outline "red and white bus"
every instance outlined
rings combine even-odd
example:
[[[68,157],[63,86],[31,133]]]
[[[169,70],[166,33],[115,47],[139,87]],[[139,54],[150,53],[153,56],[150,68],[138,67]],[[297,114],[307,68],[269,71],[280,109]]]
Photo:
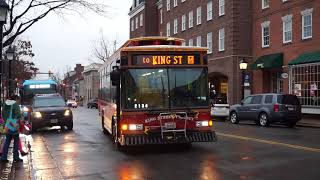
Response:
[[[216,141],[216,137],[215,133],[212,129],[212,122],[210,112],[208,86],[207,49],[200,47],[191,47],[181,46],[183,39],[163,37],[143,37],[129,40],[116,52],[110,57],[100,70],[99,112],[101,117],[101,125],[104,132],[110,134],[118,147],[135,145],[154,144],[183,143],[188,144],[194,142],[211,142]]]

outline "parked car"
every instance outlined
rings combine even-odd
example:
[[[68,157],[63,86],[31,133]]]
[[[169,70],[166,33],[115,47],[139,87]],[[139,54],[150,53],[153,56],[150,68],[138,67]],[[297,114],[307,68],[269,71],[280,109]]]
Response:
[[[76,101],[74,100],[67,100],[66,104],[67,104],[68,107],[77,108],[78,105]]]
[[[40,128],[44,127],[61,126],[63,129],[65,125],[69,131],[73,129],[73,115],[71,110],[66,104],[63,98],[59,95],[52,95],[50,96],[35,96],[32,103],[31,108],[31,127],[32,131],[34,131]]]
[[[213,100],[211,104],[211,116],[219,118],[228,118],[229,116],[229,105],[227,101],[227,98],[225,97],[220,97],[213,99]]]
[[[230,111],[230,121],[235,124],[242,120],[253,120],[257,124],[263,126],[267,126],[271,123],[275,123],[277,122],[285,124],[289,127],[294,127],[299,120],[300,122],[302,115],[301,110],[301,106],[297,96],[289,94],[279,94],[272,93],[268,94],[262,94],[252,95],[247,97],[239,104],[231,106]]]
[[[87,108],[94,108],[98,109],[98,100],[97,99],[94,99],[90,100],[87,104]]]

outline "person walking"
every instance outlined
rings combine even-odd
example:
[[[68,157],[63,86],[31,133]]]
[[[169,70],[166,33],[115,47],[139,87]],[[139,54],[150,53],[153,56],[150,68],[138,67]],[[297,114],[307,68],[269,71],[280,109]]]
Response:
[[[20,108],[17,102],[18,98],[19,97],[15,95],[11,95],[9,99],[4,102],[3,107],[3,116],[2,116],[5,121],[6,137],[5,143],[3,149],[3,153],[0,159],[1,162],[5,162],[5,163],[9,162],[7,159],[9,146],[11,142],[12,139],[14,139],[13,156],[14,163],[15,162],[23,162],[23,160],[19,158],[19,153],[18,149],[19,141],[19,129],[21,114]]]

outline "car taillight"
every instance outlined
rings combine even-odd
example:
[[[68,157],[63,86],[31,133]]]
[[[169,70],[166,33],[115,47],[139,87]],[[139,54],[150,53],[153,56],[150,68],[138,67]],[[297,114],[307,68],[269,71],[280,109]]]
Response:
[[[274,108],[273,106],[274,112],[279,112],[279,105],[278,104],[274,104]]]

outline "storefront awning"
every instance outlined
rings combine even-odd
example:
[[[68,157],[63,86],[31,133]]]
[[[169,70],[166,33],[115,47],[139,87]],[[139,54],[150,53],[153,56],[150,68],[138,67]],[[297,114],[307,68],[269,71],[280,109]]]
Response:
[[[282,68],[283,64],[283,55],[282,53],[278,53],[276,54],[271,54],[259,57],[254,63],[250,65],[250,69],[256,70],[261,69],[278,68]]]
[[[289,65],[295,65],[300,64],[313,63],[320,62],[320,51],[313,51],[315,52],[304,53],[299,56],[295,59],[290,62],[289,61]]]

